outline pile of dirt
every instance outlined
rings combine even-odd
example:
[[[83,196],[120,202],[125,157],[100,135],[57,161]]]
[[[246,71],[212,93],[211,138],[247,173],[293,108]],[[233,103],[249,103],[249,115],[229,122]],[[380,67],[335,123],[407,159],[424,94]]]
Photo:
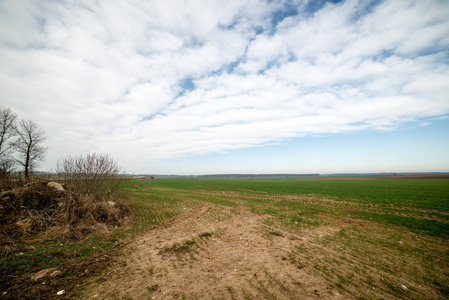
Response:
[[[91,233],[101,228],[120,223],[126,215],[130,214],[130,209],[125,203],[109,201],[101,201],[87,195],[80,196],[73,192],[58,188],[47,181],[37,181],[19,187],[2,189],[0,196],[0,254],[4,254],[20,245],[48,241],[79,240]]]

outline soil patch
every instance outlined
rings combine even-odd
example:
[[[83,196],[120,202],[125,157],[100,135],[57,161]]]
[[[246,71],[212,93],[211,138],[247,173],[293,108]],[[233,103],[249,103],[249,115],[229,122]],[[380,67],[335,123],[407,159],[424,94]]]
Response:
[[[233,211],[231,218],[221,222],[212,222],[213,218],[206,217],[212,212],[209,205],[202,205],[191,209],[182,215],[161,226],[147,232],[122,249],[122,254],[115,258],[108,271],[102,276],[89,280],[85,289],[77,297],[81,299],[101,298],[138,299],[171,299],[186,298],[201,299],[228,298],[243,299],[248,297],[286,299],[294,298],[313,299],[320,295],[330,298],[343,299],[335,287],[331,287],[324,279],[314,276],[313,268],[305,268],[290,258],[291,251],[304,241],[305,237],[281,231],[262,224],[259,220],[264,217],[254,215],[244,206]],[[319,234],[335,234],[335,230],[324,228]]]

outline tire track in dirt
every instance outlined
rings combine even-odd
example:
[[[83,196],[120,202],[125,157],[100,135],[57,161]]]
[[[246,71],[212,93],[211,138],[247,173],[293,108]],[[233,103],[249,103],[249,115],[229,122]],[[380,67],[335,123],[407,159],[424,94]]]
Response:
[[[323,278],[316,276],[312,268],[300,268],[288,258],[290,252],[298,246],[301,241],[301,236],[281,232],[276,235],[269,234],[270,228],[259,221],[262,217],[252,214],[245,206],[234,209],[203,204],[154,227],[149,231],[139,236],[122,249],[122,254],[115,258],[111,268],[102,275],[85,283],[80,299],[109,299],[113,298],[124,299],[267,299],[315,299],[318,293],[326,298],[345,299],[335,288],[330,287]],[[217,210],[230,217],[216,221]]]
[[[266,200],[279,202],[280,201],[294,202],[309,205],[317,205],[325,207],[336,207],[360,211],[372,212],[381,214],[385,214],[416,218],[417,219],[434,220],[446,223],[449,223],[449,212],[445,212],[432,209],[409,208],[390,205],[387,206],[369,203],[364,203],[348,201],[322,197],[315,195],[276,195],[276,196],[257,193],[252,193],[229,191],[222,191],[218,192],[212,191],[197,191],[196,193],[204,195],[211,195],[229,197],[253,200]]]

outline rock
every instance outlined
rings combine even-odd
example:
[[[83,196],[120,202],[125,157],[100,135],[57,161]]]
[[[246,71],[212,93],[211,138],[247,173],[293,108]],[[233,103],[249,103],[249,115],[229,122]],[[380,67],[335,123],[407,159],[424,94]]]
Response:
[[[408,292],[409,290],[403,283],[400,287],[404,292]]]
[[[111,201],[107,201],[108,205],[111,207],[115,207],[117,204],[115,202]]]
[[[51,272],[49,276],[51,277],[55,277],[60,275],[63,273],[61,271],[57,270],[53,271],[52,274]]]
[[[48,182],[47,186],[51,187],[59,191],[64,191],[64,186],[63,188],[62,184],[55,182]]]
[[[64,288],[63,290],[58,291],[57,294],[58,295],[63,295],[65,292]]]
[[[48,273],[53,272],[57,269],[55,268],[48,268],[50,269],[45,269],[40,271],[36,273],[31,275],[31,279],[36,281],[46,276]]]
[[[25,246],[23,250],[26,251],[32,251],[37,249],[31,245],[27,245],[29,246]]]

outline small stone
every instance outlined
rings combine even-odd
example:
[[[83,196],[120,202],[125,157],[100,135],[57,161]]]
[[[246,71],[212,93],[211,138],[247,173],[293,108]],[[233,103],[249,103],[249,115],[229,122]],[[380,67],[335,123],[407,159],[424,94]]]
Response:
[[[65,292],[64,288],[63,290],[58,291],[57,294],[58,295],[63,295]]]
[[[400,287],[404,292],[408,292],[409,290],[403,283]]]
[[[319,294],[318,290],[314,290],[313,293],[317,295],[319,295]]]

